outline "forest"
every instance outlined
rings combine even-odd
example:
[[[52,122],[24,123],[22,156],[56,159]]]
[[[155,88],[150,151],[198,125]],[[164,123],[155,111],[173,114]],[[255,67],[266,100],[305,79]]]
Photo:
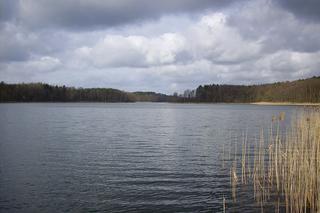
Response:
[[[0,102],[136,102],[140,101],[151,102],[167,102],[190,103],[240,103],[263,102],[303,102],[320,103],[320,77],[314,77],[310,78],[288,82],[280,82],[268,84],[252,85],[221,85],[217,84],[207,85],[200,85],[195,91],[186,90],[189,92],[179,95],[168,95],[152,92],[127,92],[110,88],[78,88],[62,86],[55,86],[43,83],[28,83],[14,84],[0,83]]]
[[[0,86],[0,102],[135,102],[139,101],[148,102],[178,102],[179,97],[171,96],[159,93],[151,92],[134,92],[132,93],[110,88],[78,88],[62,86],[55,86],[43,83],[31,83],[11,84],[7,84],[1,81]]]
[[[133,102],[133,101],[129,94],[125,92],[116,89],[106,88],[77,88],[62,86],[54,86],[46,84],[41,83],[15,84],[7,84],[1,81],[0,86],[0,102]]]
[[[196,89],[196,96],[194,99],[195,102],[212,102],[239,103],[262,102],[296,102],[300,103],[304,102],[319,103],[320,101],[320,77],[313,77],[311,78],[298,80],[289,82],[280,82],[268,84],[254,85],[220,85],[216,84],[200,86]]]

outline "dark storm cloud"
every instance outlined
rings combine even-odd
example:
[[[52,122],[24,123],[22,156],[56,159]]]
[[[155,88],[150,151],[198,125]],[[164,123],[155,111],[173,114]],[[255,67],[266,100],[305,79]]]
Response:
[[[302,18],[310,20],[319,21],[320,21],[320,1],[318,0],[275,0],[281,7],[291,12],[295,15]]]
[[[124,1],[114,0],[103,1],[97,0],[53,0],[28,0],[20,1],[4,0],[1,4],[1,15],[0,19],[6,20],[11,17],[15,17],[21,24],[33,27],[33,28],[42,27],[61,27],[73,29],[83,29],[106,26],[109,27],[125,24],[152,18],[156,18],[166,14],[190,12],[207,9],[220,8],[235,2],[235,0],[203,0],[199,1],[195,0],[163,0],[159,1],[145,0],[128,0]]]
[[[315,22],[304,19],[299,15],[292,14],[288,7],[283,8],[284,6],[279,7],[280,2],[285,3],[285,1],[253,1],[248,4],[248,8],[244,9],[242,7],[228,17],[228,24],[237,29],[241,33],[242,37],[252,40],[259,40],[263,47],[263,53],[269,53],[276,52],[282,49],[300,52],[317,52],[320,48],[320,37],[318,36],[320,32],[319,22]],[[313,7],[317,7],[316,3]],[[289,3],[285,4],[289,6]]]
[[[14,17],[17,7],[17,1],[13,0],[12,1],[8,0],[2,0],[4,1],[0,1],[0,22],[8,20]]]
[[[4,22],[0,29],[0,62],[20,61],[24,61],[28,60],[33,56],[39,56],[51,54],[55,54],[57,52],[64,51],[72,45],[72,42],[67,42],[66,40],[71,37],[70,35],[59,31],[48,30],[46,31],[31,31],[22,26],[17,25],[9,22]]]

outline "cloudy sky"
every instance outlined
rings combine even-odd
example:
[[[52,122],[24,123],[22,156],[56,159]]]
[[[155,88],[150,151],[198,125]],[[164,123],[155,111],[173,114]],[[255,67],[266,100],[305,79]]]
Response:
[[[290,80],[320,75],[320,0],[166,0],[157,1],[145,0],[13,0],[0,0],[0,81],[11,82],[43,82],[54,84],[81,87],[111,87],[129,91],[153,91],[171,94],[175,91],[181,92],[185,89],[192,89],[201,84],[216,83],[248,84]]]

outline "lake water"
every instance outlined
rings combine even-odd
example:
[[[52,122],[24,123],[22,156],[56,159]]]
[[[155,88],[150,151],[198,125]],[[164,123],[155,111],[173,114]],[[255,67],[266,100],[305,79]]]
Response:
[[[246,131],[252,137],[258,136],[260,127],[269,127],[272,115],[285,111],[288,118],[299,107],[287,106],[272,106],[205,104],[132,103],[45,103],[33,104],[0,104],[0,212],[222,212],[222,196],[227,197],[227,208],[232,205],[233,211],[243,212],[254,211],[253,204],[250,199],[244,199],[249,203],[231,204],[230,196],[229,169],[223,168],[221,159],[223,146],[227,147]]]

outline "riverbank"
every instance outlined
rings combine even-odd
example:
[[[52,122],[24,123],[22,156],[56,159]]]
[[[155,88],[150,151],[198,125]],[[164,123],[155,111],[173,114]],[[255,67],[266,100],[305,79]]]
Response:
[[[288,106],[292,105],[303,106],[320,106],[320,103],[304,103],[288,102],[254,102],[249,104],[258,105],[277,105],[275,106],[283,105]]]

